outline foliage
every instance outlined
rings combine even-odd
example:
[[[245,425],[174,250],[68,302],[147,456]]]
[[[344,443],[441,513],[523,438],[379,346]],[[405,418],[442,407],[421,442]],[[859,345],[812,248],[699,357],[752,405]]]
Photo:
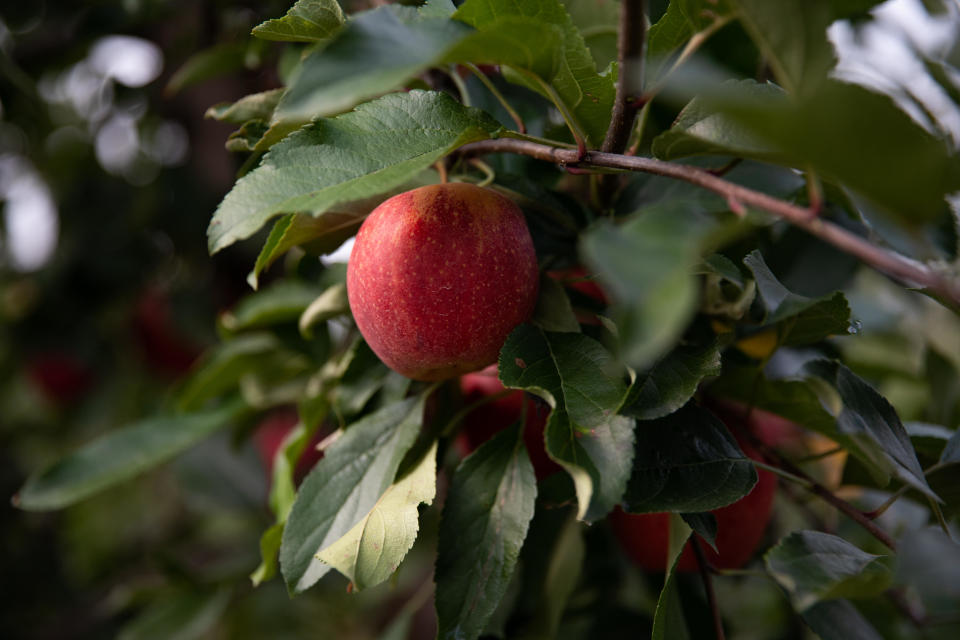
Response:
[[[948,638],[960,631],[960,562],[938,563],[935,553],[960,558],[956,474],[960,460],[960,156],[959,41],[909,51],[938,93],[936,109],[906,85],[885,90],[853,81],[830,43],[840,29],[869,30],[882,20],[878,1],[622,0],[643,11],[634,24],[619,24],[616,0],[429,0],[422,6],[299,0],[264,16],[251,35],[198,52],[167,80],[174,94],[253,65],[280,83],[208,108],[206,117],[235,128],[225,147],[239,155],[237,180],[211,213],[206,245],[215,260],[236,260],[232,286],[253,285],[218,316],[218,335],[186,375],[123,415],[102,414],[110,423],[128,423],[69,450],[30,458],[31,473],[14,499],[24,512],[58,509],[79,513],[93,493],[122,485],[188,449],[177,465],[216,450],[236,471],[223,484],[251,473],[252,418],[289,410],[290,427],[269,450],[270,516],[246,498],[239,571],[204,571],[200,579],[167,578],[124,629],[125,637],[200,637],[252,601],[269,602],[276,615],[321,609],[336,637],[419,637],[418,617],[442,638],[620,637],[644,628],[655,638],[709,637],[718,628],[759,638],[799,637],[801,624],[820,637]],[[563,471],[538,479],[521,416],[467,456],[458,446],[457,432],[467,411],[456,380],[427,386],[390,371],[361,339],[346,304],[342,250],[370,210],[391,194],[444,180],[482,182],[514,199],[524,209],[543,276],[537,313],[507,338],[497,363],[500,381],[550,409],[541,444]],[[688,538],[713,545],[717,523],[708,513],[745,497],[757,482],[757,466],[780,473],[776,516],[749,569],[683,574],[675,568]],[[612,511],[671,513],[666,575],[629,567],[605,520]],[[618,86],[629,76],[644,93],[628,97],[628,141],[610,157],[597,153],[608,134]],[[617,29],[645,35],[639,58],[614,59]],[[920,13],[932,23],[960,25],[960,9],[932,1]],[[381,607],[377,623],[343,622],[365,607]],[[3,94],[4,116],[29,111]],[[282,580],[292,600],[272,601]],[[222,429],[244,450],[230,455]],[[621,170],[637,159],[654,159],[636,171]],[[560,163],[533,158],[545,147]],[[304,452],[320,452],[298,472]]]

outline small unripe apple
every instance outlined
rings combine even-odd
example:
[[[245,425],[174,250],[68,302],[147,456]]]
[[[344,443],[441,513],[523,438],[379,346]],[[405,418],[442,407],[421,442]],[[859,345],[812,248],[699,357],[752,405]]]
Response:
[[[758,481],[749,494],[729,505],[713,511],[717,521],[716,552],[705,542],[699,541],[708,562],[717,568],[732,569],[741,567],[750,560],[762,538],[771,516],[777,481],[775,474],[758,468]],[[666,570],[669,536],[669,513],[627,514],[618,508],[610,515],[610,523],[625,552],[637,565],[646,570],[662,572]],[[677,567],[679,572],[694,572],[699,569],[695,553],[688,542],[681,555]],[[760,454],[744,442],[738,440],[742,450],[750,459],[761,460]]]
[[[461,455],[466,456],[494,435],[519,420],[526,402],[526,416],[524,428],[524,442],[538,480],[543,478],[562,468],[547,455],[545,448],[544,431],[550,410],[527,397],[524,392],[517,390],[473,409],[464,419],[456,446]],[[460,382],[464,405],[469,405],[504,391],[504,387],[498,378],[496,365],[480,371],[464,375]]]
[[[392,197],[376,208],[360,227],[348,264],[347,279],[348,298],[357,326],[373,351],[392,369],[412,379],[441,380],[483,368],[495,361],[508,334],[532,315],[538,292],[538,269],[532,240],[521,211],[512,201],[494,191],[464,183],[429,185]]]

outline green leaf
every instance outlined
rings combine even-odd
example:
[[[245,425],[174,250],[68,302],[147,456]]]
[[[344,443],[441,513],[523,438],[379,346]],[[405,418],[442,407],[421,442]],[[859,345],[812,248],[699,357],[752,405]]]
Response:
[[[218,76],[232,74],[244,68],[247,51],[247,45],[242,43],[228,43],[213,46],[192,56],[170,77],[163,91],[168,95],[173,95],[188,87]]]
[[[277,110],[275,121],[304,122],[318,116],[328,116],[343,112],[365,100],[399,88],[411,78],[433,66],[463,62],[506,64],[529,70],[545,79],[553,77],[561,38],[552,25],[529,18],[510,15],[501,16],[493,23],[475,31],[462,22],[444,17],[431,17],[411,7],[388,5],[355,15],[333,43],[324,49],[313,52],[304,60],[301,70],[288,89]]]
[[[358,414],[370,399],[385,383],[390,371],[375,354],[364,340],[358,339],[347,352],[341,362],[342,373],[331,397],[334,409],[343,419]]]
[[[274,523],[261,535],[260,544],[261,563],[250,576],[252,584],[256,587],[270,580],[276,575],[278,563],[277,556],[281,545],[284,523]]]
[[[536,483],[533,468],[523,443],[522,426],[518,423],[497,434],[464,460],[456,470],[446,500],[440,525],[435,580],[437,586],[435,600],[438,619],[438,639],[470,640],[478,637],[506,591],[515,567],[535,507]]]
[[[892,571],[882,562],[883,556],[866,553],[842,538],[818,531],[796,531],[785,537],[765,555],[765,562],[768,573],[789,593],[795,609],[802,613],[818,602],[835,598],[870,597],[886,591],[892,581]]]
[[[745,29],[763,54],[766,62],[770,65],[779,83],[791,93],[799,94],[812,92],[826,78],[835,61],[832,47],[827,38],[827,29],[835,20],[864,14],[882,0],[854,0],[839,2],[832,0],[783,0],[773,3],[763,0],[729,0]]]
[[[691,533],[690,527],[677,514],[671,514],[669,525],[668,567],[670,567],[665,577],[665,582],[658,599],[654,615],[653,628],[651,636],[652,640],[689,640],[691,636],[681,602],[677,579],[677,573],[676,568],[683,550]]]
[[[184,590],[163,598],[158,598],[146,607],[143,612],[123,627],[117,635],[118,640],[168,640],[174,638],[180,640],[208,637],[228,606],[231,595],[230,589],[223,588],[205,593],[192,590]]]
[[[215,346],[206,353],[185,382],[178,395],[177,404],[182,409],[189,409],[199,407],[206,401],[234,388],[243,376],[257,367],[267,354],[275,354],[280,348],[279,340],[270,333],[255,333],[238,336],[222,344]]]
[[[902,224],[915,225],[939,221],[948,212],[945,196],[960,190],[960,158],[946,142],[929,133],[897,106],[891,98],[862,87],[830,79],[822,82],[808,95],[793,98],[767,91],[748,90],[745,83],[725,84],[701,94],[705,109],[719,112],[775,151],[768,158],[801,169],[813,168],[824,181],[840,184],[864,197],[881,213]]]
[[[553,278],[541,273],[539,288],[539,295],[533,317],[530,321],[546,331],[561,332],[580,332],[580,326],[574,313],[569,299],[562,285]]]
[[[49,510],[63,508],[129,479],[170,459],[243,416],[249,410],[241,400],[233,399],[215,408],[194,413],[153,417],[107,433],[89,443],[43,470],[30,476],[14,499],[15,505],[27,510]]]
[[[761,160],[785,161],[774,145],[768,142],[751,129],[748,123],[744,123],[716,109],[708,98],[694,97],[682,110],[671,127],[653,140],[651,150],[657,158],[669,160],[698,155],[724,155]],[[759,84],[751,79],[725,83],[730,90],[761,98],[768,96],[782,96],[783,90],[771,83]]]
[[[731,504],[749,493],[759,479],[753,464],[743,453],[723,423],[709,412],[692,403],[682,409],[659,420],[637,422],[637,437],[638,445],[633,470],[624,499],[624,510],[633,513],[647,513],[668,511],[692,513],[712,510]]]
[[[683,513],[679,514],[683,521],[697,534],[712,547],[715,552],[717,551],[716,540],[718,525],[716,516],[710,512],[700,512],[696,513]]]
[[[872,387],[842,364],[827,360],[814,360],[804,365],[804,373],[822,379],[835,389],[842,404],[835,416],[839,430],[857,442],[868,454],[874,453],[874,462],[877,454],[885,457],[892,472],[898,478],[932,499],[942,502],[928,484],[908,435],[893,406]]]
[[[666,416],[680,409],[692,398],[700,383],[706,376],[719,376],[721,369],[720,352],[716,343],[704,345],[680,345],[670,352],[647,371],[639,375],[631,387],[622,413],[643,420],[651,420]]]
[[[354,111],[332,119],[322,119],[286,138],[271,149],[260,166],[239,180],[217,209],[208,229],[209,249],[214,253],[237,241],[251,236],[271,218],[282,213],[308,213],[317,217],[343,204],[383,193],[409,180],[438,159],[461,145],[490,137],[501,127],[486,114],[464,107],[443,93],[412,91],[407,94],[393,94],[359,107]]]
[[[696,309],[697,289],[693,271],[701,259],[700,251],[708,238],[718,230],[719,224],[698,206],[681,200],[651,206],[618,227],[605,221],[582,237],[581,253],[591,268],[600,275],[604,288],[618,303],[613,309],[614,319],[620,332],[622,355],[628,364],[638,369],[648,368],[677,342]]]
[[[831,295],[816,299],[807,298],[790,292],[780,283],[766,265],[759,251],[755,250],[742,260],[753,274],[757,284],[757,289],[767,311],[766,323],[777,325],[778,345],[801,345],[814,343],[832,335],[845,335],[849,333],[850,321],[850,308],[842,292],[836,292]]]
[[[590,52],[598,69],[604,69],[617,60],[617,41],[619,22],[619,2],[615,0],[562,0],[563,4],[584,40],[586,46]]]
[[[348,314],[350,310],[345,283],[336,283],[311,302],[301,315],[298,324],[301,334],[306,338],[311,338],[313,326],[336,316]]]
[[[229,135],[225,143],[226,150],[235,153],[253,152],[269,130],[269,126],[267,122],[263,120],[249,120],[243,124],[240,128]]]
[[[332,566],[353,582],[358,590],[376,585],[388,579],[397,569],[400,563],[416,540],[419,528],[418,504],[432,504],[436,491],[436,463],[437,443],[431,447],[416,466],[387,489],[370,512],[341,538],[317,554],[320,560]]]
[[[291,280],[277,282],[268,288],[245,296],[231,311],[221,315],[221,322],[228,331],[238,331],[256,328],[261,328],[296,320],[323,291],[316,286],[302,281]]]
[[[616,414],[627,392],[622,369],[600,343],[582,334],[545,332],[528,325],[522,325],[511,333],[501,351],[499,363],[499,374],[504,386],[528,390],[544,398],[552,407],[545,431],[546,449],[550,457],[564,467],[574,480],[578,501],[578,517],[589,522],[602,518],[620,501],[630,473],[634,438],[634,420]]]
[[[345,16],[336,0],[298,0],[283,17],[263,22],[251,31],[254,36],[267,40],[314,43],[327,41],[338,32],[345,21]]]
[[[324,457],[305,478],[290,512],[284,532],[280,555],[281,570],[291,593],[298,593],[308,588],[329,571],[330,567],[317,559],[316,555],[349,532],[375,505],[393,481],[401,461],[414,442],[422,424],[424,395],[389,405],[349,426],[326,450]]]
[[[277,88],[254,94],[248,95],[233,103],[227,102],[219,103],[208,108],[204,117],[235,124],[243,124],[253,120],[269,121],[285,89]]]
[[[844,599],[836,599],[819,602],[803,612],[802,616],[807,625],[823,640],[883,640],[883,638],[852,603]]]
[[[484,32],[495,31],[500,28],[497,24],[508,16],[534,19],[544,25],[549,25],[558,29],[562,39],[560,43],[560,64],[554,76],[548,77],[540,73],[541,78],[549,82],[572,113],[580,126],[586,134],[588,143],[596,147],[603,141],[608,127],[615,92],[613,74],[600,75],[582,36],[559,0],[467,0],[453,16]],[[543,94],[542,88],[526,81],[521,83]]]
[[[850,435],[838,430],[837,421],[825,408],[817,394],[821,389],[808,380],[796,379],[768,379],[761,370],[753,368],[726,366],[722,376],[709,387],[711,395],[727,398],[771,412],[819,433],[841,445],[867,467],[874,481],[884,487],[889,481],[891,471],[889,461],[878,456],[875,446],[868,443],[862,444]]]
[[[693,35],[707,27],[711,21],[728,12],[729,8],[726,2],[720,3],[709,0],[672,0],[659,20],[650,27],[647,36],[647,55],[651,65],[648,84],[654,83],[662,76],[673,53],[690,40]]]

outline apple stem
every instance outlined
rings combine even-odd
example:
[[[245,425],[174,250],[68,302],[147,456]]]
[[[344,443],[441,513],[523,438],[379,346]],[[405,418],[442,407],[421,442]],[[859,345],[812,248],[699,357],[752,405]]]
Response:
[[[441,184],[448,184],[448,174],[445,159],[442,159],[433,164],[434,165],[439,175]]]
[[[477,186],[481,187],[485,187],[491,184],[494,180],[496,176],[495,171],[486,163],[476,158],[469,159],[470,164],[478,169],[486,175],[481,182],[477,183]]]
[[[818,217],[812,217],[808,208],[799,206],[726,180],[697,167],[645,157],[590,151],[580,158],[580,152],[557,145],[545,144],[526,140],[500,138],[470,143],[460,149],[467,156],[489,153],[505,152],[525,155],[564,166],[582,161],[586,166],[614,168],[653,174],[684,181],[733,199],[747,207],[773,214],[844,252],[858,258],[864,263],[910,287],[926,289],[953,304],[960,305],[960,282],[924,263],[874,245],[864,238],[838,225]]]
[[[710,573],[711,568],[696,534],[693,534],[690,539],[690,544],[694,551],[696,556],[698,567],[712,616],[716,640],[725,640],[722,618],[717,601]]]

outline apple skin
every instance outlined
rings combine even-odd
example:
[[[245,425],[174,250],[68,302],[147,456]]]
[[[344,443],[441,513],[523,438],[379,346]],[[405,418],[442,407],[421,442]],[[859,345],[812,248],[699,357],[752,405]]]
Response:
[[[701,540],[701,546],[708,562],[717,568],[726,569],[740,568],[750,560],[762,538],[771,517],[777,482],[776,476],[769,471],[758,469],[758,481],[749,494],[728,506],[712,511],[716,517],[718,529],[715,542],[718,552]],[[614,532],[625,552],[635,564],[648,571],[661,572],[666,570],[669,537],[669,513],[627,514],[618,507],[610,516],[610,522]],[[677,571],[688,573],[698,571],[698,561],[689,542],[682,553],[677,566]],[[761,461],[760,453],[738,439],[741,448],[748,457]]]
[[[538,269],[533,243],[521,211],[511,200],[491,190],[463,183],[426,186],[392,197],[376,208],[360,227],[348,264],[347,283],[349,303],[359,329],[373,351],[392,369],[410,378],[429,381],[446,379],[483,368],[495,361],[508,334],[532,315],[538,295]]]
[[[455,445],[462,456],[468,455],[494,435],[519,420],[526,402],[527,412],[524,430],[524,441],[538,481],[562,469],[545,451],[544,432],[549,412],[522,391],[516,390],[503,397],[480,406],[470,412],[465,418]],[[461,379],[460,384],[464,405],[468,405],[506,390],[498,378],[496,365],[480,371],[464,375]]]
[[[582,265],[569,268],[548,271],[546,274],[564,286],[577,291],[600,303],[605,305],[609,303],[608,298],[603,290],[589,272]]]

